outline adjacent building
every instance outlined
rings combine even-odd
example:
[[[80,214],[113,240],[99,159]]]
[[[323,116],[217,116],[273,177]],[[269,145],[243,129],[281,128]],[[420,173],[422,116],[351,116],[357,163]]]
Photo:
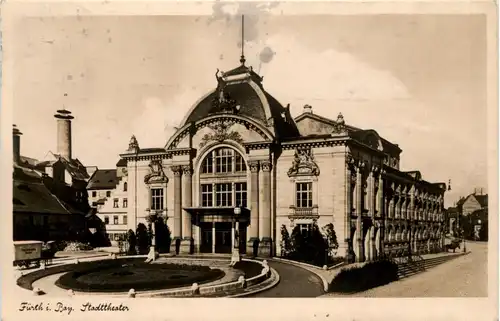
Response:
[[[89,197],[89,202],[92,207],[96,209],[96,214],[105,225],[107,236],[114,246],[121,235],[125,234],[128,229],[128,191],[126,178],[126,160],[120,160],[116,165],[116,169],[100,169],[96,170],[87,185]]]
[[[118,213],[117,225],[134,230],[140,222],[146,224],[151,214],[164,216],[172,232],[172,237],[180,243],[179,252],[229,253],[237,241],[241,252],[251,254],[256,246],[259,255],[266,256],[280,255],[280,227],[285,226],[290,232],[295,225],[306,231],[316,224],[321,227],[333,223],[340,245],[338,255],[355,257],[356,261],[372,260],[383,254],[404,255],[410,250],[420,253],[440,251],[444,243],[443,199],[447,184],[426,181],[419,171],[401,171],[400,166],[402,150],[398,145],[383,138],[374,129],[361,129],[347,123],[341,113],[333,120],[314,114],[311,106],[306,105],[302,114],[295,118],[291,117],[289,105],[285,106],[265,90],[262,77],[246,66],[244,56],[240,66],[227,72],[217,71],[213,91],[202,97],[189,108],[181,125],[162,148],[141,148],[133,135],[127,150],[119,156],[126,162],[126,175],[107,199],[103,208],[114,223],[123,198],[127,199],[125,222]],[[119,207],[114,206],[117,198]]]
[[[52,177],[45,172],[46,165],[32,158],[20,156],[21,132],[14,124],[13,134],[13,240],[66,240],[83,238],[86,231],[86,224],[85,215],[87,214],[88,206],[77,181],[75,185],[69,184],[60,179],[63,175]]]

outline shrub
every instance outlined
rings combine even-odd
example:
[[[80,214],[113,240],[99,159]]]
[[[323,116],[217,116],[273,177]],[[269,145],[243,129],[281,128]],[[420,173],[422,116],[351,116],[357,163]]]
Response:
[[[291,237],[291,251],[288,253],[287,258],[319,266],[322,266],[331,262],[331,258],[328,254],[328,244],[319,229],[317,224],[313,224],[311,229],[307,234],[303,234],[299,226],[297,226],[293,229]]]
[[[287,229],[285,225],[282,225],[281,228],[281,241],[280,245],[281,249],[281,256],[285,257],[288,256],[292,249],[292,246],[290,236]]]
[[[137,245],[139,254],[147,254],[149,249],[149,239],[148,230],[146,226],[142,223],[139,223],[136,231]]]
[[[87,244],[79,242],[69,242],[64,249],[64,251],[74,251],[72,252],[81,251],[86,251],[93,250],[93,247],[89,244]]]
[[[127,253],[129,255],[134,255],[137,253],[136,250],[136,236],[133,230],[129,229],[127,233],[128,248]]]
[[[479,240],[482,241],[488,241],[488,222],[486,221],[482,223],[481,226],[479,233]]]
[[[334,292],[351,293],[363,291],[379,286],[398,280],[398,268],[397,264],[388,260],[382,260],[380,261],[370,262],[360,267],[355,267],[343,270],[336,276],[330,285],[329,291]]]

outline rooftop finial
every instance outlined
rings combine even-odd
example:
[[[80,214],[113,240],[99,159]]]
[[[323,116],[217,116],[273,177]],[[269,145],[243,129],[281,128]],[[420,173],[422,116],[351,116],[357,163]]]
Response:
[[[246,60],[245,61],[244,50],[244,15],[242,15],[242,32],[241,37],[242,35],[241,42],[241,55],[240,62],[243,66],[244,65]]]

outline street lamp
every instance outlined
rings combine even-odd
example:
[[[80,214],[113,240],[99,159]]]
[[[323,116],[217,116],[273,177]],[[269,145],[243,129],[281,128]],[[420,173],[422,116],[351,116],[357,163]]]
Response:
[[[234,208],[233,224],[234,232],[234,238],[233,243],[234,241],[232,252],[232,256],[230,266],[234,266],[236,263],[240,261],[239,240],[239,217],[241,213],[241,207],[238,206]]]
[[[148,220],[151,225],[151,244],[148,255],[147,260],[148,261],[155,261],[157,257],[156,253],[155,244],[156,246],[155,233],[155,224],[158,218],[158,213],[154,210],[146,209],[149,213],[148,218]]]

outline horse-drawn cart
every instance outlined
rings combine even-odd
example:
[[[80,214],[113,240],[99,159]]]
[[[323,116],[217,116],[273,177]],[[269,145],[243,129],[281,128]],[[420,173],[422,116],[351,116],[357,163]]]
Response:
[[[48,264],[52,259],[57,251],[54,241],[50,241],[45,244],[41,241],[15,241],[14,244],[15,257],[14,260],[14,266],[24,267],[27,268],[34,264],[35,267],[39,267],[41,262]]]
[[[14,244],[15,257],[14,260],[14,266],[18,266],[28,268],[33,264],[37,267],[40,266],[40,262],[42,259],[42,249],[43,241],[15,241]]]

